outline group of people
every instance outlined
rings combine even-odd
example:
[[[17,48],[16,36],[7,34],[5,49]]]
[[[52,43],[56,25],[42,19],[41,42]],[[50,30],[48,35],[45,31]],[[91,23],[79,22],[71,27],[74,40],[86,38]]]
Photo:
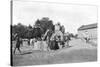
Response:
[[[60,23],[55,24],[54,31],[50,30],[48,28],[44,35],[43,35],[43,37],[37,39],[36,38],[30,39],[30,41],[28,41],[29,42],[29,44],[31,44],[34,45],[35,48],[35,45],[34,44],[35,42],[37,42],[37,41],[41,41],[45,43],[48,44],[46,45],[48,49],[49,48],[49,50],[56,50],[56,49],[60,49],[64,47],[65,42],[67,42],[67,44],[69,44],[70,37],[67,36],[68,37],[64,36],[65,33],[65,29],[63,25],[61,26]],[[18,51],[21,53],[20,46],[22,44],[22,39],[19,36],[16,35],[16,46],[15,45],[14,54],[16,52],[16,49],[18,49]],[[45,41],[45,42],[44,41]],[[47,45],[48,45],[48,46]]]

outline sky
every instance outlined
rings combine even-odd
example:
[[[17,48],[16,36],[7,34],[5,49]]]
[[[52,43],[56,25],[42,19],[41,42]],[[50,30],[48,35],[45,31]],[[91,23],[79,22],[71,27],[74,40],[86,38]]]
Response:
[[[25,25],[29,25],[29,24],[33,26],[35,21],[38,19],[40,19],[44,17],[49,17],[49,19],[53,21],[54,25],[55,24],[58,22],[60,22],[62,26],[63,24],[65,28],[66,33],[67,32],[73,33],[77,33],[77,29],[82,25],[92,24],[93,23],[97,23],[97,8],[96,6],[84,5],[73,4],[54,3],[43,2],[27,1],[14,0],[13,3],[13,23],[11,24],[16,24],[21,23]]]

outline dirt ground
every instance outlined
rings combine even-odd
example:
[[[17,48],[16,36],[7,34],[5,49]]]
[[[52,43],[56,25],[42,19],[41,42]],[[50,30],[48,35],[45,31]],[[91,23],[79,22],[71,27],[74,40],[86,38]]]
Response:
[[[17,50],[15,56],[13,53],[13,59],[12,59],[14,67],[15,66],[20,66],[33,65],[37,65],[48,64],[52,64],[65,63],[69,63],[84,62],[97,61],[97,46],[93,46],[93,42],[91,46],[91,43],[86,43],[79,39],[73,39],[73,40],[69,42],[71,43],[69,43],[71,47],[70,48],[66,47],[63,48],[55,51],[44,51],[34,50],[32,46],[25,46],[21,48],[22,53],[20,55],[18,51]]]

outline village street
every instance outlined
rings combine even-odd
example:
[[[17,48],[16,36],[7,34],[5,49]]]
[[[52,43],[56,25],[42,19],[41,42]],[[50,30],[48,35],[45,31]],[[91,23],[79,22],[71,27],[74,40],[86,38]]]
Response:
[[[97,59],[97,45],[96,47],[97,43],[96,42],[94,43],[86,43],[80,39],[72,39],[69,44],[70,44],[71,47],[67,48],[69,47],[65,47],[61,49],[54,51],[44,51],[34,50],[32,46],[25,46],[21,48],[22,54],[19,54],[17,51],[15,55],[13,55],[13,62],[14,66],[18,66],[22,65],[20,66],[27,65],[34,65],[47,64],[62,63],[67,63],[76,62],[74,63],[79,62],[94,61],[98,60]]]

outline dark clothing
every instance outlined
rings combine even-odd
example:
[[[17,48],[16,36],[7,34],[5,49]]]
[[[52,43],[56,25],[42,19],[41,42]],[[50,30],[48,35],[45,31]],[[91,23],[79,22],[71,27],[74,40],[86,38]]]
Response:
[[[54,40],[55,41],[51,41],[49,45],[49,46],[51,50],[55,50],[59,49],[58,42]]]
[[[59,42],[55,41],[55,47],[54,45],[55,50],[59,49],[58,43]]]
[[[17,48],[21,54],[20,46],[22,42],[18,37],[17,41],[16,46],[14,50],[14,55],[16,50]]]
[[[86,37],[84,38],[86,41],[86,43],[88,43],[90,39]]]
[[[22,43],[22,41],[18,39],[16,44],[16,48],[19,48],[21,43]]]
[[[67,36],[67,41],[71,40],[69,36]]]

